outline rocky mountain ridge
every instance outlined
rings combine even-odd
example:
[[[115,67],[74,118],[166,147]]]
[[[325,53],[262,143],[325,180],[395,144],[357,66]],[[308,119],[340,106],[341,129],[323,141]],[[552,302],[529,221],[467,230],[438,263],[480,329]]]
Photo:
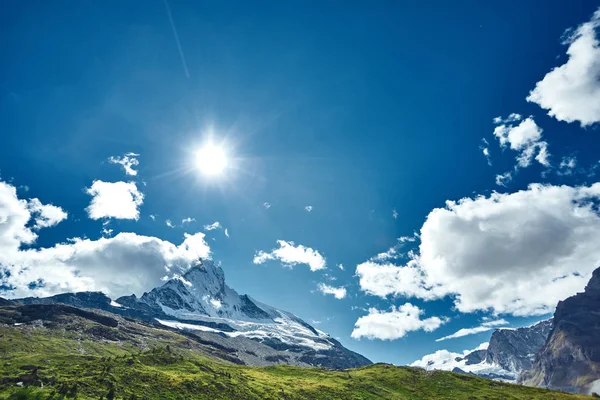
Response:
[[[584,291],[559,302],[554,315],[554,322],[552,332],[547,341],[537,355],[534,363],[531,368],[521,376],[520,382],[527,385],[546,387],[585,393],[593,391],[600,392],[600,268],[595,270],[589,282]]]
[[[459,373],[474,375],[486,378],[510,382],[516,382],[521,373],[531,367],[536,353],[544,344],[550,332],[552,325],[552,319],[537,322],[532,326],[517,328],[499,328],[494,331],[486,348],[479,348],[462,356],[457,356],[453,353],[448,353],[448,358],[432,360],[423,366],[427,369],[435,369],[448,370]],[[418,362],[412,365],[422,366]]]

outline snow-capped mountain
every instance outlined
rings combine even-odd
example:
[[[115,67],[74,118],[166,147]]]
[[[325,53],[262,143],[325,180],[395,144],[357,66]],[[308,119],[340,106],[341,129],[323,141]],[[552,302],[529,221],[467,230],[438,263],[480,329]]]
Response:
[[[531,326],[514,329],[510,328],[499,328],[494,331],[489,342],[480,345],[477,349],[460,354],[442,350],[426,356],[422,360],[415,361],[412,365],[430,370],[437,369],[477,375],[482,377],[512,382],[516,382],[521,373],[531,367],[535,359],[535,355],[544,344],[552,328],[552,318],[537,323]]]
[[[113,301],[101,293],[87,293],[63,294],[44,299],[30,298],[19,300],[24,303],[39,303],[60,302],[80,307],[97,308],[130,317],[157,323],[167,327],[193,332],[209,337],[231,338],[227,346],[240,348],[240,352],[252,346],[252,354],[259,359],[250,361],[261,365],[280,362],[301,365],[312,365],[333,368],[347,368],[367,365],[371,363],[368,359],[343,347],[340,343],[327,334],[318,330],[294,315],[259,302],[246,295],[240,295],[226,284],[223,270],[211,260],[200,260],[182,276],[178,276],[138,298],[134,295],[121,297]],[[256,347],[244,342],[245,339],[257,342],[270,348],[263,358],[257,352]],[[272,351],[281,352],[274,355]]]

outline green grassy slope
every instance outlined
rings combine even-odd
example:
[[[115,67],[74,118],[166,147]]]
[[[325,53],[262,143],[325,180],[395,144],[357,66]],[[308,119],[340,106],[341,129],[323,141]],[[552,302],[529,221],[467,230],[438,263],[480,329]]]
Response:
[[[133,324],[118,328],[105,326],[85,318],[70,316],[67,322],[55,319],[52,324],[29,323],[22,325],[7,324],[11,310],[0,308],[0,323],[4,312],[4,324],[0,326],[0,399],[161,399],[361,399],[574,399],[587,397],[495,382],[475,377],[443,372],[428,372],[417,368],[388,366],[380,364],[357,369],[341,371],[283,366],[258,368],[232,364],[209,355],[187,337],[174,332]],[[135,340],[129,340],[126,330],[139,329]],[[99,329],[106,330],[97,336]]]

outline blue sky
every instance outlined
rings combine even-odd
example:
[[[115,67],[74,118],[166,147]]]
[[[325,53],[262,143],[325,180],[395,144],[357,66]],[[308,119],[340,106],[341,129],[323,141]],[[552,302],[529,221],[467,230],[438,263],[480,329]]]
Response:
[[[140,2],[7,2],[1,15],[0,141],[0,226],[4,295],[48,294],[68,288],[112,290],[116,293],[148,290],[158,283],[168,260],[183,268],[188,252],[209,253],[223,265],[229,286],[274,306],[293,312],[372,360],[405,364],[441,348],[460,352],[488,341],[491,331],[435,342],[441,337],[491,321],[519,327],[549,316],[556,301],[581,289],[600,260],[592,242],[600,236],[600,219],[596,213],[600,104],[597,2],[535,1],[384,2],[373,5],[312,2],[168,2]],[[205,176],[196,166],[196,153],[209,140],[222,145],[229,157],[229,168],[219,176]],[[153,261],[157,270],[129,267],[119,250]],[[137,175],[130,175],[116,162],[132,152]],[[319,292],[319,283],[347,290],[343,299]],[[38,286],[16,278],[23,268],[32,281],[43,280]],[[398,250],[395,255],[368,261],[391,248]],[[117,266],[103,272],[99,259]],[[204,226],[219,221],[221,228],[207,231]],[[140,237],[157,239],[145,248]],[[470,199],[446,208],[446,200],[456,201]],[[192,239],[180,249],[186,232]]]

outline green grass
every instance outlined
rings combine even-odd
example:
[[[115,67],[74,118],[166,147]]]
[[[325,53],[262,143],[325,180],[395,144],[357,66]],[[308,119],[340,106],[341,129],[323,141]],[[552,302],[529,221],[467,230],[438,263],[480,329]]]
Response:
[[[92,340],[78,329],[56,329],[4,326],[0,330],[0,399],[110,399],[112,395],[116,399],[261,399],[515,399],[574,399],[586,397],[496,382],[474,377],[438,371],[428,372],[418,368],[396,367],[380,364],[357,369],[341,371],[283,366],[258,368],[234,365],[207,355],[192,346],[187,338],[176,333],[145,327],[145,345],[127,340],[118,341]],[[17,382],[23,382],[24,387],[17,386]]]

